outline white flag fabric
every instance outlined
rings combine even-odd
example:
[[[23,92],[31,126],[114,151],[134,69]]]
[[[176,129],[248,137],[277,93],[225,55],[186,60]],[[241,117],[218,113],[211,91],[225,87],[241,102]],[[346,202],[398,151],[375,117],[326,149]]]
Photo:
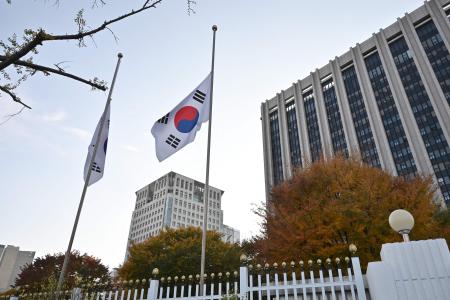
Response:
[[[195,140],[196,132],[200,130],[202,123],[209,120],[210,93],[211,79],[210,73],[192,92],[171,111],[155,122],[151,130],[152,134],[155,139],[156,153],[157,157],[160,162]]]
[[[99,138],[99,146],[97,150],[95,159],[92,166],[92,170],[89,181],[88,185],[95,183],[103,177],[105,162],[108,140],[109,129],[110,117],[110,105],[105,114],[106,121],[105,121],[101,135]],[[93,156],[94,149],[97,136],[100,129],[101,122],[101,118],[100,118],[93,136],[89,147],[84,169],[84,180],[86,181],[87,176],[92,156]]]

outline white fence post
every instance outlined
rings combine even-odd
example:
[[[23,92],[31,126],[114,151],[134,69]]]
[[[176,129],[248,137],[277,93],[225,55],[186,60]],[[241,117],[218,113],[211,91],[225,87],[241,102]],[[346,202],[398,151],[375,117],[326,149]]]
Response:
[[[366,297],[364,283],[361,269],[360,262],[358,257],[353,257],[351,258],[353,270],[355,278],[355,283],[357,291],[358,299],[361,300],[366,300]]]
[[[435,240],[423,240],[407,242],[382,244],[381,254],[381,262],[373,262],[369,264],[367,275],[368,284],[372,299],[377,300],[382,300],[386,299],[385,294],[389,291],[396,294],[398,299],[449,299],[450,291],[450,252],[445,239],[437,239]],[[384,287],[388,284],[381,285],[379,281],[379,277],[383,277],[383,281],[390,281],[389,290]],[[393,296],[388,299],[395,299]]]
[[[81,288],[74,288],[72,291],[71,298],[69,299],[74,300],[81,300],[82,298],[82,292]]]
[[[155,300],[158,298],[158,294],[159,280],[152,279],[150,282],[150,286],[147,297],[148,300]]]
[[[247,266],[241,266],[240,269],[240,273],[239,292],[239,298],[245,300],[247,299],[247,293],[249,289],[248,280],[248,270]]]
[[[394,277],[392,271],[389,267],[385,262],[369,262],[366,274],[366,276],[369,288],[371,299],[377,300],[388,299],[396,300],[400,300],[397,294]]]

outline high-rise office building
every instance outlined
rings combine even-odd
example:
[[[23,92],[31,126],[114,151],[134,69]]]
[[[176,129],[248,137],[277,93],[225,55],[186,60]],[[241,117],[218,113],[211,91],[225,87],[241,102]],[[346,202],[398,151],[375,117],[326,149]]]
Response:
[[[450,205],[450,53],[450,0],[431,0],[412,12],[406,14],[391,25],[374,34],[369,38],[310,74],[279,93],[273,98],[264,102],[261,107],[266,188],[267,196],[271,187],[291,177],[293,168],[304,166],[321,158],[326,159],[339,152],[349,155],[359,155],[365,163],[386,170],[392,174],[401,176],[432,175],[438,188],[436,200]]]
[[[10,289],[12,285],[14,285],[17,277],[20,273],[22,267],[33,262],[35,252],[31,251],[19,251],[19,247],[11,246],[0,245],[0,292]]]
[[[128,255],[128,249],[131,243],[139,243],[147,239],[152,236],[158,235],[164,228],[203,227],[204,207],[203,200],[204,188],[204,184],[188,177],[178,174],[174,172],[170,172],[146,186],[140,189],[136,193],[136,202],[131,221],[128,239],[126,259]],[[223,212],[221,209],[221,200],[224,192],[217,188],[210,186],[209,191],[208,218],[207,229],[219,232],[223,235],[222,238],[225,242],[235,243],[239,242],[239,231],[229,226],[223,224]]]

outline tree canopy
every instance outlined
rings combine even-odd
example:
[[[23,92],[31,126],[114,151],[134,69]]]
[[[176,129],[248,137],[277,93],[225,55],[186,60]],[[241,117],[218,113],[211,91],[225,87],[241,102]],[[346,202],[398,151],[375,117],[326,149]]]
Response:
[[[153,268],[158,268],[161,276],[190,275],[200,274],[201,242],[202,232],[199,228],[189,227],[188,228],[172,229],[166,229],[158,235],[150,238],[142,243],[132,245],[129,250],[130,254],[129,258],[119,270],[119,275],[123,280],[136,279],[151,278]],[[239,259],[241,252],[239,244],[224,243],[221,239],[221,234],[214,231],[207,231],[205,270],[208,274],[238,270],[239,266]]]
[[[358,248],[358,254],[364,267],[371,261],[378,260],[382,243],[401,241],[401,236],[393,231],[388,224],[389,214],[400,207],[411,212],[415,219],[415,225],[410,235],[412,240],[442,237],[449,237],[448,230],[449,226],[448,217],[441,215],[438,219],[434,217],[438,208],[432,203],[433,191],[430,178],[417,177],[410,179],[393,176],[380,169],[370,167],[355,159],[346,159],[338,157],[331,160],[317,162],[306,168],[296,171],[293,178],[273,188],[271,198],[267,207],[262,206],[255,212],[263,218],[261,234],[244,244],[244,248],[258,261],[279,261],[284,260],[335,257],[348,255],[348,245],[354,243]]]
[[[26,287],[31,291],[36,292],[51,292],[55,290],[57,282],[64,259],[64,253],[52,254],[54,255],[47,254],[46,256],[35,259],[33,263],[26,265],[16,279],[15,286]],[[87,254],[80,255],[78,251],[73,251],[70,256],[70,261],[68,266],[64,283],[63,289],[68,290],[80,285],[94,282],[99,283],[108,283],[110,279],[108,268],[101,263],[100,259],[94,257]]]

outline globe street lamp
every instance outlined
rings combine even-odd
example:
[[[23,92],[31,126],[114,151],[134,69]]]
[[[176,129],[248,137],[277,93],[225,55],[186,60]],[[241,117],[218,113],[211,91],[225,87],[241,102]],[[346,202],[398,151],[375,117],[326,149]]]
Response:
[[[412,229],[414,225],[414,219],[412,215],[407,211],[402,209],[397,209],[390,214],[389,219],[389,223],[392,229],[402,235],[404,242],[409,242],[409,234]]]

